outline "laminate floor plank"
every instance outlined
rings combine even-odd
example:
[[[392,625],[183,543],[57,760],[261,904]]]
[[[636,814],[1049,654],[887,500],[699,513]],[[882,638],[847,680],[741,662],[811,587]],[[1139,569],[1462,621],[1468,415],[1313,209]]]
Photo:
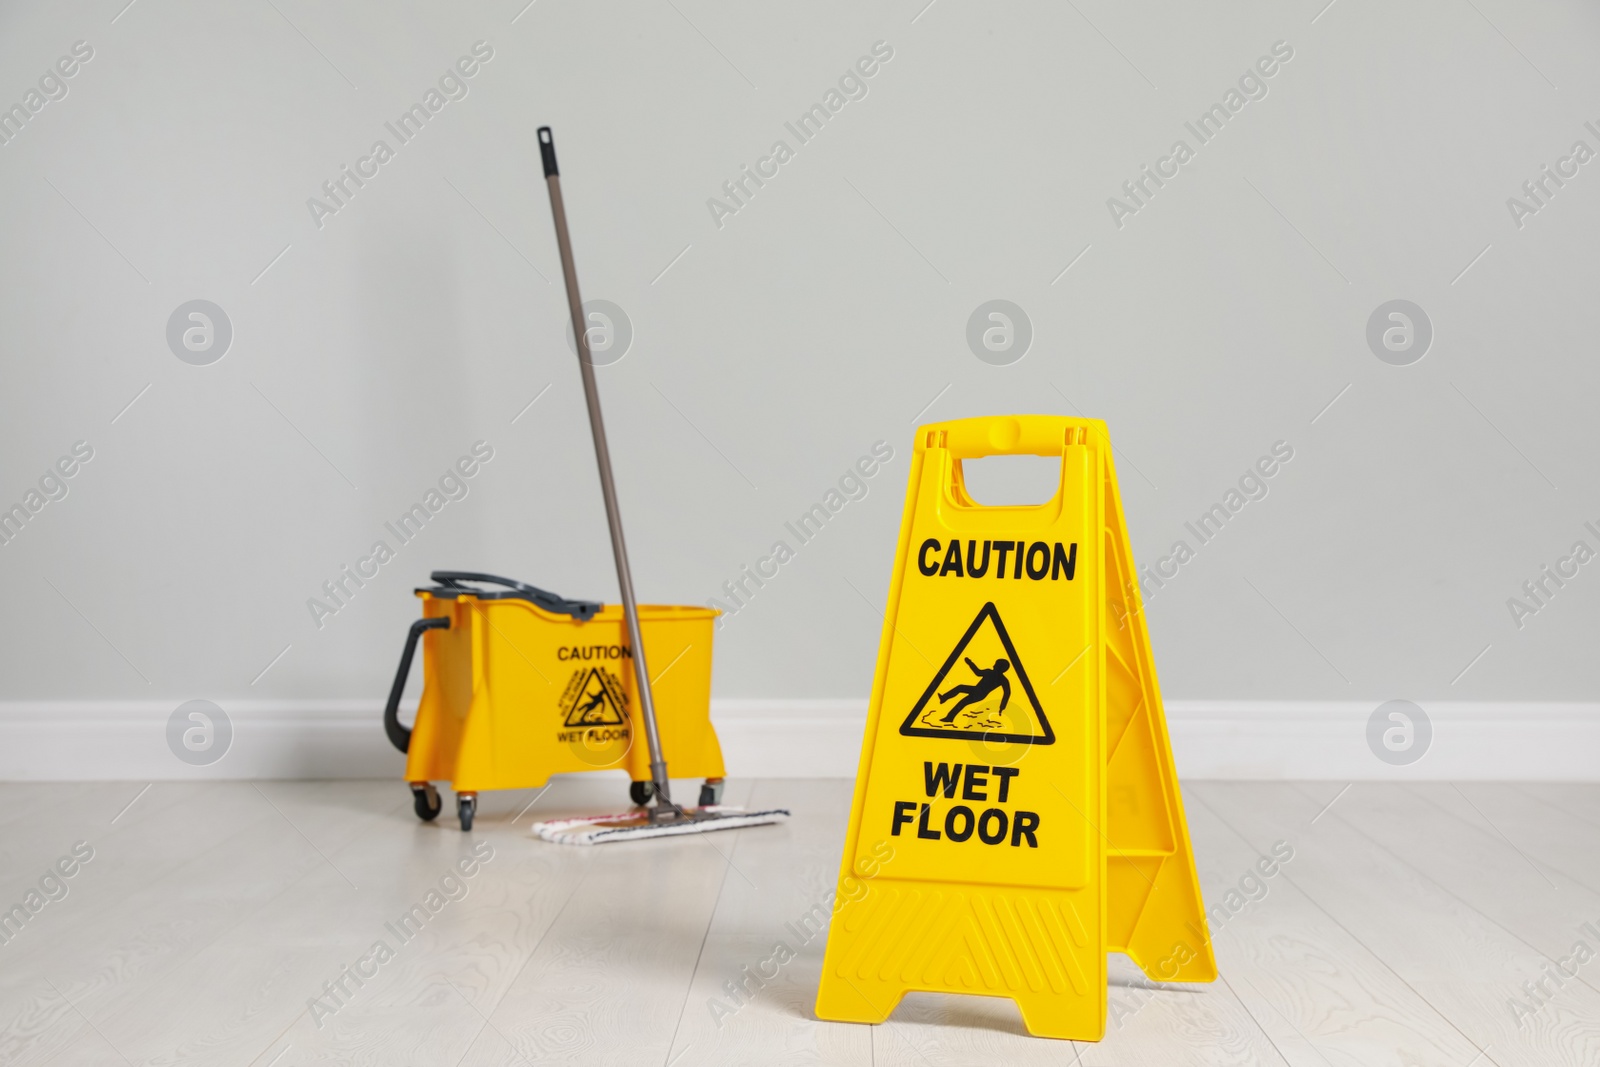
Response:
[[[0,1050],[23,1060],[36,1040],[48,1048],[56,1026],[76,1027],[79,1010],[96,1020],[117,1001],[131,995],[203,947],[310,868],[307,849],[265,804],[234,788],[211,793],[206,804],[155,803],[97,842],[94,857],[66,882],[71,889],[64,899],[48,905],[3,949],[7,966],[0,968]]]
[[[1348,1063],[1371,1067],[1461,1067],[1478,1051],[1364,943],[1321,907],[1315,898],[1315,879],[1307,885],[1305,825],[1316,809],[1253,833],[1239,833],[1230,800],[1279,811],[1284,802],[1276,787],[1252,782],[1246,792],[1230,797],[1231,785],[1203,781],[1184,789],[1212,937],[1223,982],[1232,989],[1278,1054],[1294,1067]]]
[[[76,840],[104,836],[122,808],[145,788],[139,783],[0,783],[0,886],[1,900],[10,898],[12,880],[32,881]]]
[[[1515,825],[1514,808],[1523,802],[1517,794],[1494,791],[1476,796],[1477,809],[1466,804],[1456,786],[1422,782],[1397,790],[1354,789],[1329,815],[1343,820],[1430,878],[1443,891],[1463,901],[1553,961],[1569,953],[1575,938],[1588,936],[1600,960],[1600,894],[1539,859],[1535,860],[1493,829],[1495,824]],[[1582,970],[1577,979],[1595,989],[1600,967],[1592,975]],[[1594,934],[1581,929],[1586,923],[1596,926]],[[1476,786],[1464,786],[1467,791],[1478,793]]]
[[[1592,961],[1600,958],[1600,895],[1553,869],[1537,869],[1485,821],[1506,822],[1504,806],[1495,799],[1516,801],[1516,796],[1497,791],[1477,799],[1477,808],[1464,803],[1462,790],[1447,784],[1425,783],[1398,789],[1355,788],[1327,815],[1347,823],[1388,850],[1389,854],[1426,876],[1434,887],[1480,913],[1531,951],[1521,958],[1521,969],[1504,973],[1503,1013],[1515,1026],[1515,1033],[1547,1047],[1550,1039],[1531,1021],[1549,1011],[1551,1019],[1563,1019],[1572,1047],[1565,1052],[1570,1062],[1600,1062],[1600,965]],[[1529,1048],[1528,1056],[1547,1056],[1546,1047]]]
[[[853,787],[848,781],[731,781],[728,802],[793,809],[785,825],[586,849],[549,845],[530,835],[533,820],[627,809],[626,776],[595,773],[555,779],[547,789],[483,793],[474,832],[460,833],[449,793],[438,821],[417,821],[404,782],[187,782],[0,785],[0,902],[20,899],[76,840],[90,842],[95,856],[0,949],[0,1062],[9,1067],[88,1064],[307,1067],[311,1065],[739,1064],[941,1067],[972,1064],[1070,1064],[1080,1067],[1467,1067],[1600,1064],[1600,963],[1588,959],[1560,984],[1548,975],[1600,921],[1600,787],[1559,784],[1358,783],[1341,795],[1338,783],[1190,783],[1185,802],[1222,979],[1207,986],[1150,983],[1122,956],[1111,958],[1107,1037],[1098,1044],[1030,1038],[1010,1000],[912,993],[883,1026],[820,1022],[813,1011]],[[1258,865],[1280,840],[1294,855],[1262,877]],[[1520,993],[1533,1008],[1523,1019],[1507,1007]],[[1542,981],[1549,996],[1532,997],[1520,983]]]
[[[816,1020],[814,1006],[825,940],[837,893],[841,851],[851,803],[852,782],[840,780],[772,780],[757,783],[748,801],[753,808],[789,808],[796,816],[784,824],[741,832],[738,852],[722,890],[668,1059],[710,1064],[745,1064],[755,1059],[778,1064],[871,1064],[871,1028]]]
[[[692,978],[723,888],[734,872],[745,835],[762,833],[765,827],[585,848],[529,843],[584,864],[583,874],[505,994],[476,1006],[489,1020],[475,1044],[504,1040],[530,1063],[627,1064],[665,1062],[690,992]],[[749,796],[751,782],[730,782],[724,801],[738,806]]]
[[[268,1050],[274,1055],[287,1048],[282,1064],[437,1062],[529,1062],[490,1017],[587,877],[590,864],[607,849],[558,847],[533,839],[528,828],[535,819],[626,809],[626,778],[592,775],[555,780],[549,789],[482,794],[473,835],[462,835],[446,813],[433,823],[420,824],[407,809],[390,831],[344,851],[347,868],[371,890],[359,916],[369,939],[322,968],[326,973],[301,984],[314,996],[318,981],[339,983],[340,971],[381,940],[394,949],[393,959],[366,967],[378,973],[341,1000],[323,998],[323,1008],[305,1007]],[[402,944],[404,918],[435,889],[444,900],[436,918]],[[474,874],[458,878],[457,899],[444,879],[455,877],[464,858],[477,861]],[[637,891],[610,902],[621,911],[648,895]],[[378,884],[383,871],[392,873],[387,885]],[[422,1031],[433,1045],[418,1045]],[[616,859],[626,864],[627,846]]]
[[[823,936],[804,943],[781,929],[769,934],[745,933],[711,934],[706,938],[667,1062],[738,1067],[755,1062],[792,1067],[823,1064],[856,1067],[872,1067],[872,1026],[819,1021],[813,1011],[822,962]],[[793,953],[779,953],[774,949],[777,942],[784,941]]]
[[[1600,893],[1600,828],[1566,813],[1564,805],[1551,804],[1537,789],[1498,783],[1464,783],[1447,792],[1437,790],[1428,795],[1439,804],[1456,813],[1462,820],[1487,829],[1499,839],[1510,862],[1535,880],[1568,879],[1582,884],[1590,893]]]
[[[1301,842],[1293,868],[1284,876],[1377,956],[1447,1024],[1437,1032],[1441,1038],[1450,1031],[1470,1042],[1473,1054],[1501,1067],[1587,1065],[1600,1050],[1596,1020],[1600,1020],[1600,999],[1590,989],[1586,1004],[1578,993],[1579,1013],[1550,1008],[1530,1020],[1519,1020],[1506,1008],[1515,975],[1536,971],[1542,955],[1477,909],[1449,893],[1404,859],[1406,845],[1397,853],[1370,840],[1339,816],[1339,801],[1327,808],[1329,788],[1285,784],[1271,788],[1272,803],[1262,804],[1259,788],[1246,793],[1230,785],[1209,789],[1209,799],[1237,831],[1258,843],[1269,834],[1298,833]],[[1357,783],[1349,792],[1403,790],[1403,785]],[[1420,838],[1424,832],[1415,825],[1407,828]]]
[[[738,860],[718,902],[711,930],[718,934],[780,934],[785,924],[828,914],[838,880],[842,847],[850,811],[852,783],[842,780],[771,780],[755,783],[750,799],[752,808],[786,808],[795,814],[788,821],[740,836]],[[725,835],[708,835],[703,839],[720,846]]]
[[[1600,831],[1600,784],[1580,783],[1509,783],[1505,786],[1555,809],[1587,830]],[[1597,836],[1591,832],[1590,838]]]

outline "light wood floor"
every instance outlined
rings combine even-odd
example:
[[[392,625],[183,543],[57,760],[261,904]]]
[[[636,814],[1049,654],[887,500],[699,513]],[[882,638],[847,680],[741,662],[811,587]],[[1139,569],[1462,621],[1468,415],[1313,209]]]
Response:
[[[1292,861],[1214,932],[1222,978],[1207,987],[1148,987],[1128,962],[1114,957],[1107,1038],[1097,1045],[1028,1038],[1010,1001],[913,994],[883,1027],[820,1023],[811,1014],[824,940],[818,936],[749,1003],[717,1023],[710,1006],[728,980],[767,957],[776,941],[832,887],[849,804],[848,782],[775,780],[730,784],[729,802],[793,807],[788,826],[580,850],[546,845],[526,835],[532,818],[622,808],[620,782],[594,775],[559,780],[526,812],[534,792],[485,795],[475,834],[461,835],[450,814],[420,825],[402,783],[319,782],[0,785],[0,907],[10,908],[81,840],[94,854],[0,952],[0,1065],[377,1065],[644,1064],[1080,1065],[1287,1064],[1309,1067],[1600,1065],[1600,785],[1187,784],[1188,816],[1208,905],[1217,906],[1278,840],[1295,850]],[[453,897],[404,945],[389,927],[442,882]],[[318,1013],[307,1002],[365,956],[370,979]],[[1581,940],[1597,955],[1559,984],[1548,976]],[[469,878],[445,879],[474,847],[492,855]],[[380,938],[397,949],[382,963],[367,953]]]

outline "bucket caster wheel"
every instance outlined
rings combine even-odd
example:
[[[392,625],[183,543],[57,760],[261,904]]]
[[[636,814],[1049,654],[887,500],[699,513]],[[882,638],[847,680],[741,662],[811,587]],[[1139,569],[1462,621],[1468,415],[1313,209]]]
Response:
[[[458,816],[462,832],[470,832],[472,829],[476,806],[476,793],[471,793],[458,794]]]
[[[434,820],[440,813],[442,804],[438,792],[430,782],[411,783],[413,795],[415,813],[420,820],[427,822]]]
[[[707,779],[702,785],[699,793],[698,806],[702,807],[720,805],[724,791],[725,779]]]
[[[650,781],[635,781],[630,783],[629,796],[635,806],[646,806],[655,795],[654,783]]]

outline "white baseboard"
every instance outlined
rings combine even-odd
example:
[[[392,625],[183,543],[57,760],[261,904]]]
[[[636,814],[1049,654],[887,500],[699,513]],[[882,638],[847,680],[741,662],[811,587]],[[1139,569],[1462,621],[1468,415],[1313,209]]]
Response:
[[[1434,731],[1430,748],[1418,762],[1398,768],[1378,760],[1366,746],[1366,723],[1376,704],[1352,702],[1173,701],[1166,708],[1179,775],[1185,778],[1383,780],[1600,780],[1600,703],[1424,703]],[[167,750],[166,725],[175,703],[147,701],[25,701],[0,703],[0,781],[149,780],[199,778],[401,778],[404,761],[382,734],[380,702],[367,700],[225,702],[235,735],[226,756],[207,767],[190,767]],[[854,777],[867,707],[864,700],[725,700],[714,701],[713,714],[730,774],[741,777]]]

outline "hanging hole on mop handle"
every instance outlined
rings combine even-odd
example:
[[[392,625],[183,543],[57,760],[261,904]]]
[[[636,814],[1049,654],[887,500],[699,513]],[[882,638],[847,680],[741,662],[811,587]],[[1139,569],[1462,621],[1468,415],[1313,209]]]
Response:
[[[547,126],[538,127],[537,136],[540,146],[544,174],[547,179],[558,174],[551,128]]]

